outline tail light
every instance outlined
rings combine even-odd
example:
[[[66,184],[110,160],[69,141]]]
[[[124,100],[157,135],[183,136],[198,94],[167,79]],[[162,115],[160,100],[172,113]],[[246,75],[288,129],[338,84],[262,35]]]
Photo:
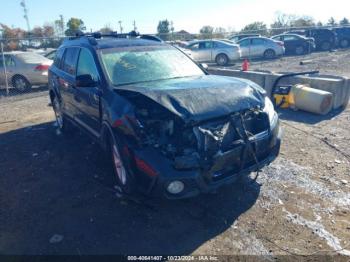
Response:
[[[50,66],[49,65],[45,65],[41,64],[35,67],[35,71],[47,71],[48,70]]]

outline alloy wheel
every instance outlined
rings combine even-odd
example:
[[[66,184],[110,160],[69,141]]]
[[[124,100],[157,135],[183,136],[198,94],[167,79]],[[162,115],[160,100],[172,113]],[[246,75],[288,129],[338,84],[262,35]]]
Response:
[[[126,171],[118,149],[116,145],[114,144],[112,148],[113,162],[115,171],[119,181],[123,186],[125,186],[127,182],[127,176]]]
[[[63,116],[61,110],[60,105],[57,98],[55,98],[53,103],[53,107],[56,119],[56,121],[60,129],[64,128],[63,127]]]

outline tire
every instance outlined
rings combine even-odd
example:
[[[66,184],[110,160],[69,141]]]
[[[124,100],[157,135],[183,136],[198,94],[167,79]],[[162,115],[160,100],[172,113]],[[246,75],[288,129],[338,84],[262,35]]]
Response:
[[[229,60],[228,56],[225,54],[221,54],[217,55],[215,60],[218,65],[221,66],[226,66],[228,64]]]
[[[69,134],[73,133],[73,129],[74,131],[72,124],[66,118],[63,113],[61,108],[61,104],[56,96],[54,96],[52,101],[52,105],[55,115],[57,126],[60,131],[64,134]]]
[[[275,51],[271,49],[267,49],[264,53],[264,58],[267,59],[272,59],[276,57],[276,55]]]
[[[109,142],[109,149],[108,151],[110,155],[111,162],[113,175],[118,186],[121,190],[121,194],[122,193],[129,195],[135,193],[135,183],[133,175],[130,171],[130,167],[129,162],[123,154],[121,154],[121,144],[118,139],[114,135],[110,135]]]
[[[349,47],[349,40],[347,39],[342,39],[339,43],[339,44],[341,48],[345,48]]]
[[[12,80],[13,87],[18,91],[20,92],[24,92],[30,90],[31,88],[31,86],[29,82],[24,76],[18,75],[16,76],[14,76]]]
[[[331,48],[331,43],[327,41],[325,41],[321,43],[320,49],[323,51],[329,51]]]
[[[297,55],[301,55],[305,54],[305,48],[302,46],[297,46],[295,49],[295,54]]]

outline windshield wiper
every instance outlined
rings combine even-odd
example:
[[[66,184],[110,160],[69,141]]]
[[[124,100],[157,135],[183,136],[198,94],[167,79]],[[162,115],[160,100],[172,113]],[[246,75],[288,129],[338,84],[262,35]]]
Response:
[[[114,84],[112,85],[117,87],[120,86],[134,85],[133,84],[145,83],[158,81],[169,80],[173,79],[186,78],[195,76],[197,75],[193,75],[189,76],[182,76],[167,78],[158,79],[152,80],[138,81],[126,83],[120,84]]]

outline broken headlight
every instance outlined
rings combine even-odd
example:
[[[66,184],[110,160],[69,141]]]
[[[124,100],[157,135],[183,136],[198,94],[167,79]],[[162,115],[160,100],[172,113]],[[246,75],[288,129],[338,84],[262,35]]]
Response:
[[[265,99],[265,106],[263,110],[264,112],[268,114],[270,124],[270,128],[271,127],[275,126],[276,122],[278,118],[277,119],[277,114],[275,110],[272,102],[271,102],[270,98],[266,96]]]

